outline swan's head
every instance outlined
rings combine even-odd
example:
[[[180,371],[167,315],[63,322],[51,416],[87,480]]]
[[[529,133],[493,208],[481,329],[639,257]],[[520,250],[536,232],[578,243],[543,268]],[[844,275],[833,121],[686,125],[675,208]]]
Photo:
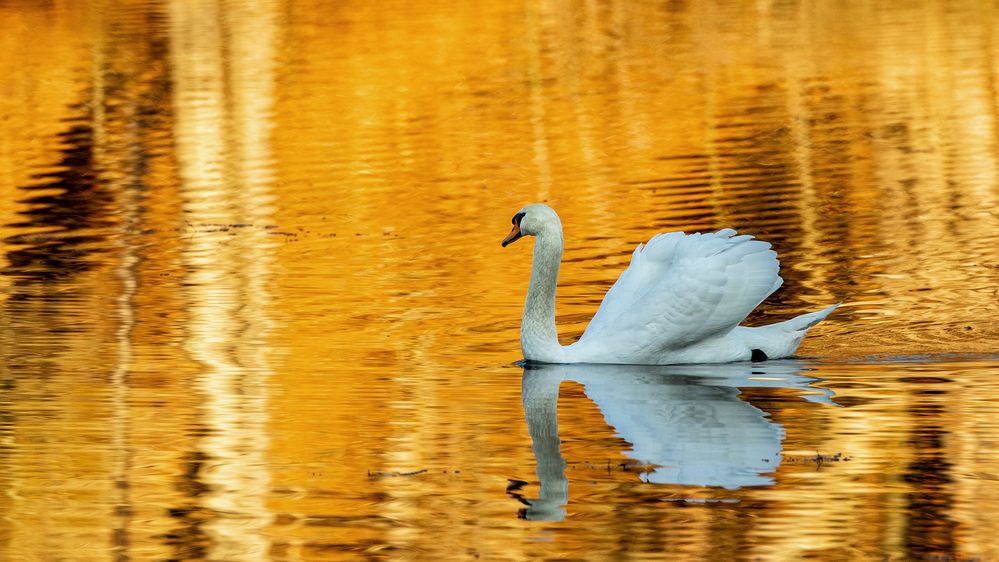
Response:
[[[523,208],[514,215],[512,219],[513,227],[509,235],[501,243],[503,248],[526,235],[537,236],[547,232],[551,232],[561,234],[561,225],[559,217],[551,207],[543,204],[532,204]]]

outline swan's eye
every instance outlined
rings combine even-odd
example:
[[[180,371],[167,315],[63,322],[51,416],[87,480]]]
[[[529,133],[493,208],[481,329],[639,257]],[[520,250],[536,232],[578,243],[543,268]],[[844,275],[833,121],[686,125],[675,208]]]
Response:
[[[525,215],[525,213],[521,212],[522,213],[517,213],[512,219],[512,224],[517,225],[519,225],[522,219]]]

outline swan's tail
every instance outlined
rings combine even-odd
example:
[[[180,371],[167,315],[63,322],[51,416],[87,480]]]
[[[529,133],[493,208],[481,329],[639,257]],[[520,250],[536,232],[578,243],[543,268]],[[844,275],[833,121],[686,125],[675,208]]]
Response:
[[[837,308],[842,302],[822,310],[798,316],[789,320],[756,328],[746,328],[742,334],[744,338],[744,342],[748,347],[747,352],[751,351],[753,360],[758,360],[757,357],[762,353],[762,359],[778,359],[792,356],[804,338],[808,329],[823,320]]]
[[[783,322],[767,326],[791,332],[799,331],[802,332],[806,331],[813,326],[824,319],[843,303],[838,303],[820,311],[804,314]]]

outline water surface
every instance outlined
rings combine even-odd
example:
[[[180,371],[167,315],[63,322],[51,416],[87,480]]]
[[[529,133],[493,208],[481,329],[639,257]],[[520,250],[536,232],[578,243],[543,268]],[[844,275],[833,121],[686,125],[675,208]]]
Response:
[[[999,327],[997,96],[999,13],[978,2],[582,2],[114,1],[45,3],[0,1],[0,495],[0,558],[13,560],[654,559],[999,560],[994,538],[999,532]],[[564,344],[576,339],[636,245],[658,231],[734,228],[770,241],[780,254],[785,285],[749,318],[763,324],[844,301],[806,340],[797,359],[772,363],[689,367],[521,367],[518,334],[532,242],[499,248],[515,211],[536,200],[556,207],[565,226],[565,263],[560,277],[558,323]]]

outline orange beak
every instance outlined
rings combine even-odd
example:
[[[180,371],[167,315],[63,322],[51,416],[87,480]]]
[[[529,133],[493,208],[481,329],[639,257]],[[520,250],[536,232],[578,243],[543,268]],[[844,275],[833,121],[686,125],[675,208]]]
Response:
[[[506,246],[522,237],[522,235],[519,224],[514,224],[514,225],[510,233],[503,239],[501,243],[502,247],[506,247]]]

